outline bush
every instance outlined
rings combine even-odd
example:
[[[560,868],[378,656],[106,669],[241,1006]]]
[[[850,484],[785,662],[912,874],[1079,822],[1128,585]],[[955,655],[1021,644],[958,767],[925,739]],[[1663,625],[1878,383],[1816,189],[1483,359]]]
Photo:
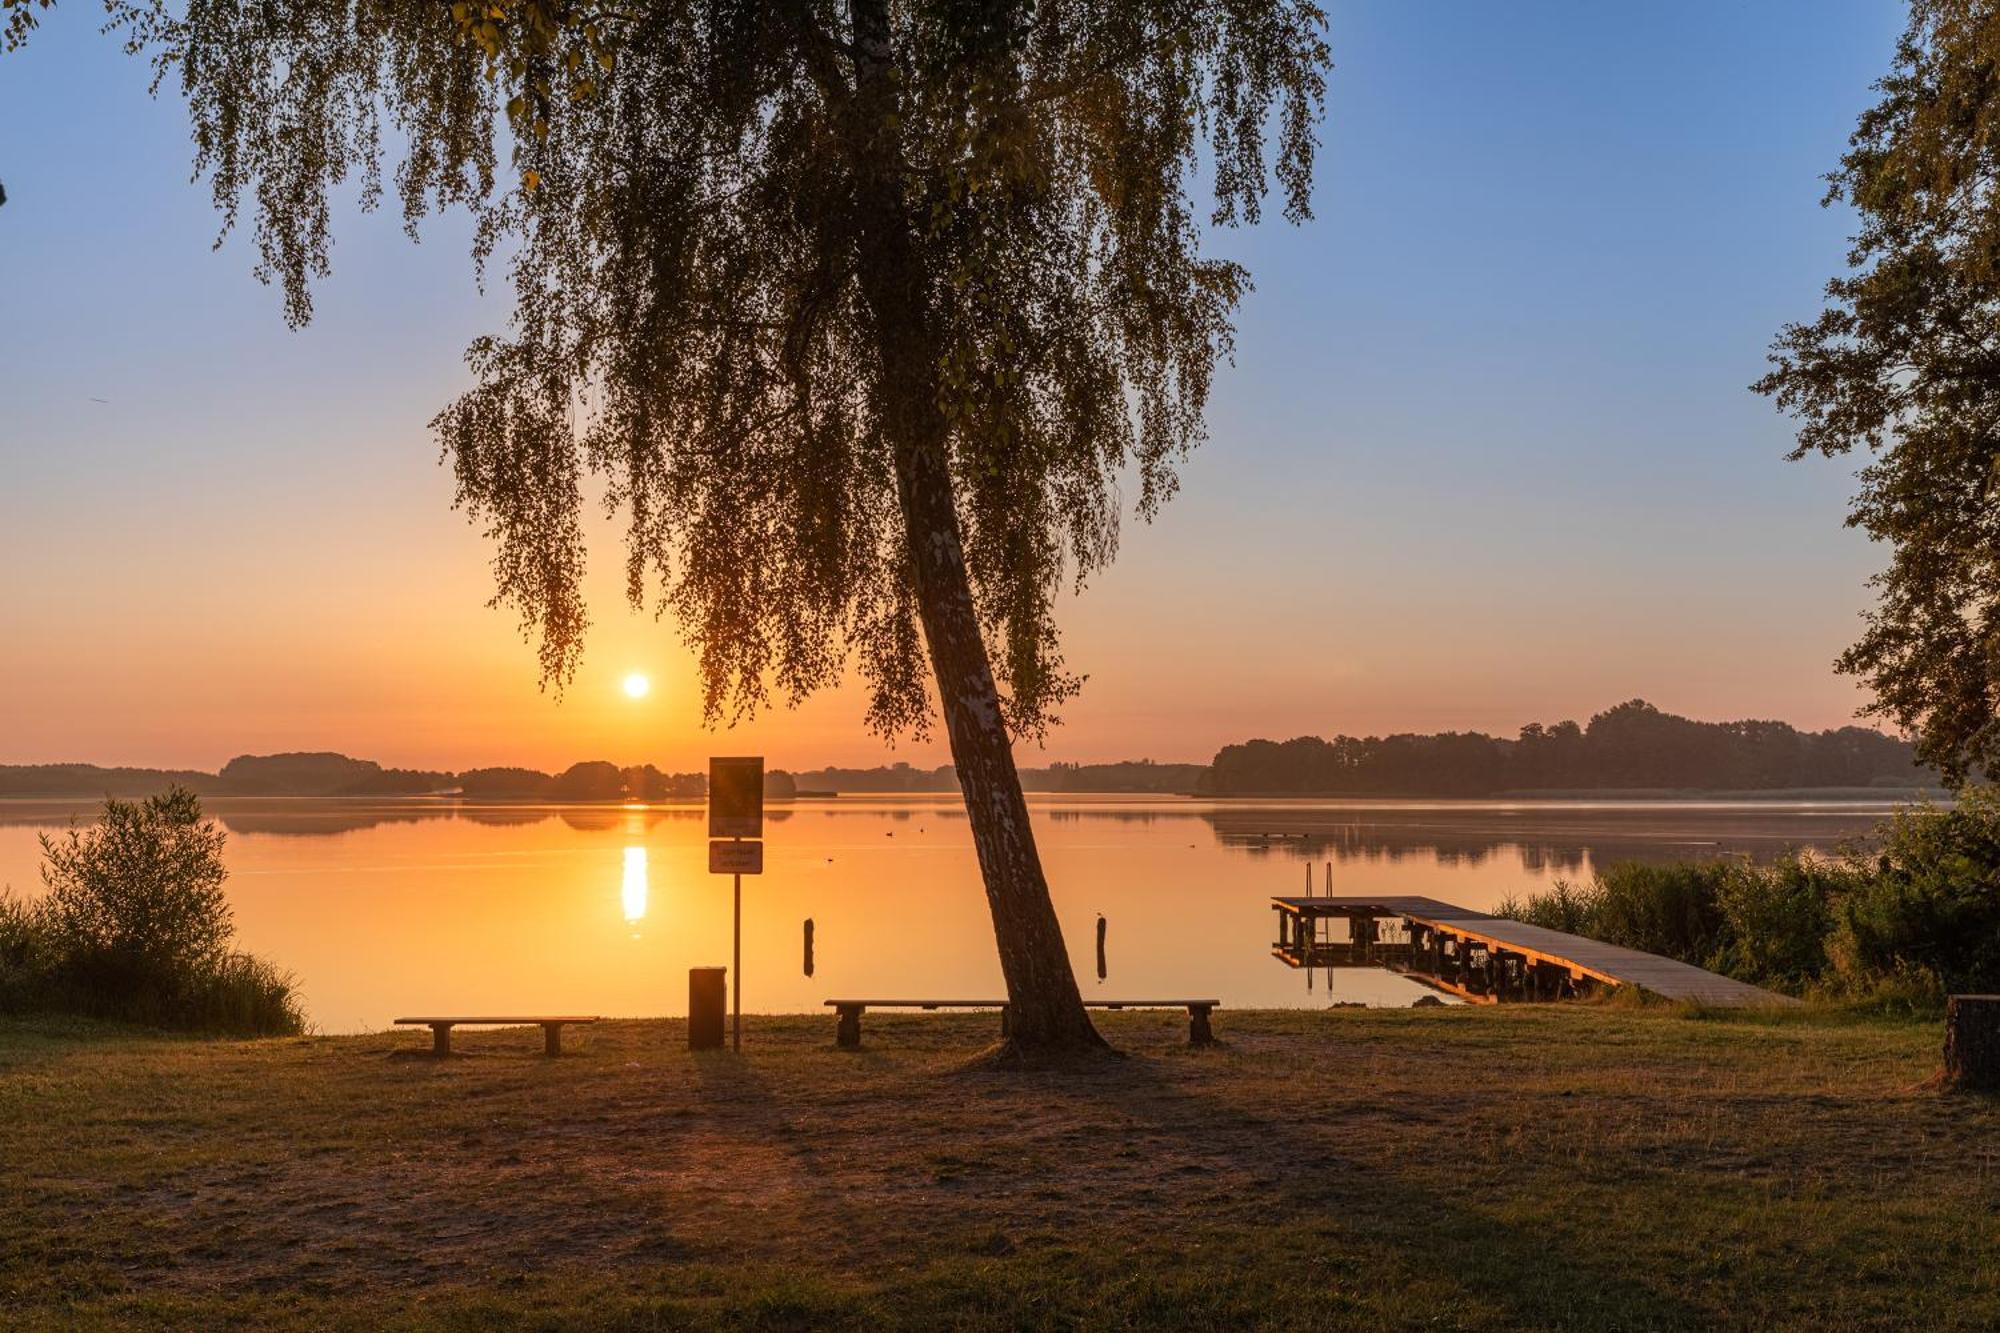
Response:
[[[1721,942],[1707,963],[1711,969],[1755,983],[1789,991],[1799,991],[1821,982],[1828,970],[1827,943],[1837,903],[1852,892],[1863,876],[1852,866],[1842,862],[1814,859],[1792,852],[1770,866],[1727,865],[1716,883],[1716,899],[1722,922]]]
[[[0,1008],[49,1009],[159,1026],[256,1035],[297,1033],[304,1028],[294,981],[268,963],[230,950],[233,926],[223,887],[228,872],[221,856],[227,835],[203,818],[198,798],[178,787],[140,803],[107,799],[100,823],[59,837],[43,836],[45,898],[33,907],[0,899]]]
[[[0,1012],[29,1008],[47,971],[46,933],[34,908],[8,893],[0,893]]]
[[[1663,864],[1619,863],[1603,869],[1589,886],[1578,887],[1559,880],[1549,892],[1501,904],[1498,915],[1688,962],[1760,984],[1797,992],[1819,982],[1827,970],[1827,938],[1834,919],[1834,903],[1861,879],[1847,863],[1817,860],[1792,853],[1767,866],[1720,860]]]
[[[1764,866],[1720,860],[1659,865],[1621,864],[1608,867],[1581,889],[1560,881],[1547,893],[1501,904],[1499,915],[1679,959],[1761,985],[1796,993],[1808,991],[1893,1012],[1933,1012],[1949,993],[2000,991],[2000,789],[1967,787],[1948,810],[1926,805],[1901,811],[1877,830],[1877,851],[1852,849],[1833,859],[1792,853]]]
[[[1720,947],[1726,927],[1718,888],[1731,868],[1719,862],[1694,862],[1654,865],[1627,862],[1612,865],[1599,872],[1590,886],[1578,887],[1559,880],[1548,893],[1531,895],[1523,902],[1508,900],[1497,909],[1499,914],[1531,924],[1688,961],[1703,962]]]
[[[1882,830],[1880,851],[1853,892],[1840,903],[1828,948],[1836,973],[1850,986],[1870,986],[1892,980],[1906,986],[1912,976],[1929,976],[1941,993],[2000,991],[2000,793],[1989,787],[1965,789],[1952,809],[1924,806],[1898,813]]]
[[[1600,938],[1635,949],[1701,964],[1717,952],[1724,943],[1725,922],[1720,903],[1720,887],[1732,868],[1723,862],[1705,861],[1657,865],[1629,862],[1610,865],[1597,877],[1598,898],[1592,913]]]

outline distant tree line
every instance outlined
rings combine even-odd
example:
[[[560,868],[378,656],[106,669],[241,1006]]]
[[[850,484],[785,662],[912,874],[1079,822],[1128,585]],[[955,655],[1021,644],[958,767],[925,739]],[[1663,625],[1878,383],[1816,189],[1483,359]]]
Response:
[[[1584,727],[1573,721],[1525,726],[1512,741],[1476,732],[1252,741],[1222,748],[1209,769],[1204,790],[1216,794],[1326,794],[1478,797],[1513,792],[1580,790],[1743,790],[1922,785],[1936,782],[1937,774],[1918,765],[1910,742],[1856,725],[1812,734],[1775,721],[1703,722],[1668,714],[1639,699],[1600,712]]]
[[[1036,792],[1189,794],[1199,790],[1209,766],[1195,763],[1161,763],[1145,759],[1097,764],[1056,763],[1042,768],[1022,767],[1019,772],[1024,790]],[[959,792],[956,770],[950,765],[922,769],[901,761],[893,765],[864,768],[829,767],[795,773],[798,790],[861,793]]]
[[[1143,760],[1019,769],[1024,789],[1038,793],[1254,794],[1479,797],[1511,792],[1749,790],[1920,786],[1937,782],[1937,773],[1918,765],[1910,742],[1856,725],[1813,734],[1776,721],[1698,722],[1634,699],[1579,723],[1529,724],[1512,740],[1474,732],[1250,741],[1224,747],[1209,765]],[[140,796],[177,785],[204,796],[398,796],[458,793],[468,799],[563,802],[697,800],[706,796],[706,774],[588,760],[553,774],[526,767],[488,767],[459,772],[395,769],[331,752],[237,757],[215,774],[74,764],[0,766],[0,797]],[[766,795],[776,800],[811,793],[958,793],[957,773],[951,765],[926,768],[901,762],[887,766],[766,772]]]
[[[397,769],[331,752],[303,752],[234,758],[217,773],[71,764],[0,766],[0,797],[144,796],[176,786],[202,796],[259,797],[390,797],[456,794],[475,800],[599,801],[700,799],[706,796],[706,773],[666,773],[652,765],[621,767],[605,761],[585,761],[554,774],[526,767],[488,767],[459,772]],[[774,769],[766,774],[766,795],[777,799],[790,798],[796,790],[790,774]]]

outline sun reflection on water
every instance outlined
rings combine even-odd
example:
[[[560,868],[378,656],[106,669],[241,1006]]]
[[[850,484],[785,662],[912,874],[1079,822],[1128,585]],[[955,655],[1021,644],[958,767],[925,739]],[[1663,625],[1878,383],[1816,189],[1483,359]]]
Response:
[[[624,918],[629,923],[637,923],[647,915],[649,883],[647,849],[642,846],[628,846],[624,851],[621,896]]]

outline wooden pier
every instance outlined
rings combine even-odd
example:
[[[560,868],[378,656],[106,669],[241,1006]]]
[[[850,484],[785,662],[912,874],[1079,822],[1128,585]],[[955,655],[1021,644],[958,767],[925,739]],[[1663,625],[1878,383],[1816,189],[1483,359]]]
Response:
[[[1631,985],[1663,997],[1725,1007],[1790,1003],[1787,997],[1671,959],[1570,934],[1498,918],[1422,896],[1293,897],[1273,897],[1279,931],[1272,954],[1292,967],[1370,967],[1387,969],[1470,1002],[1541,1001],[1583,997],[1605,986]]]

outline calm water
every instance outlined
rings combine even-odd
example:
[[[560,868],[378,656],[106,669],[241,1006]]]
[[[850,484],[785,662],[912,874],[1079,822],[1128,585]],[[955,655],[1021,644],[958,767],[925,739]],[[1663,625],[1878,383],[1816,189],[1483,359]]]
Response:
[[[329,1033],[379,1028],[401,1013],[509,1010],[662,1016],[685,1012],[687,968],[730,959],[730,880],[706,874],[705,812],[699,807],[519,807],[269,800],[210,803],[229,833],[230,892],[242,945],[296,972],[315,1023]],[[1864,833],[1891,807],[1885,803],[1688,803],[1290,802],[1253,805],[1175,800],[1051,798],[1034,801],[1034,819],[1059,914],[1086,991],[1108,996],[1211,995],[1234,1007],[1316,1005],[1332,998],[1403,1004],[1425,991],[1384,973],[1339,973],[1334,995],[1272,959],[1271,895],[1302,892],[1309,867],[1320,892],[1330,863],[1334,892],[1424,894],[1478,909],[1615,860],[1774,854],[1788,846],[1826,847]],[[766,874],[744,882],[744,1007],[751,1012],[815,1012],[835,994],[972,997],[1002,991],[965,814],[948,798],[842,798],[774,809],[767,820]],[[36,835],[89,815],[86,802],[0,802],[0,883],[28,896],[40,892]],[[1109,980],[1096,981],[1093,931],[1100,912],[1108,919]],[[802,976],[802,921],[816,921],[816,975]]]

